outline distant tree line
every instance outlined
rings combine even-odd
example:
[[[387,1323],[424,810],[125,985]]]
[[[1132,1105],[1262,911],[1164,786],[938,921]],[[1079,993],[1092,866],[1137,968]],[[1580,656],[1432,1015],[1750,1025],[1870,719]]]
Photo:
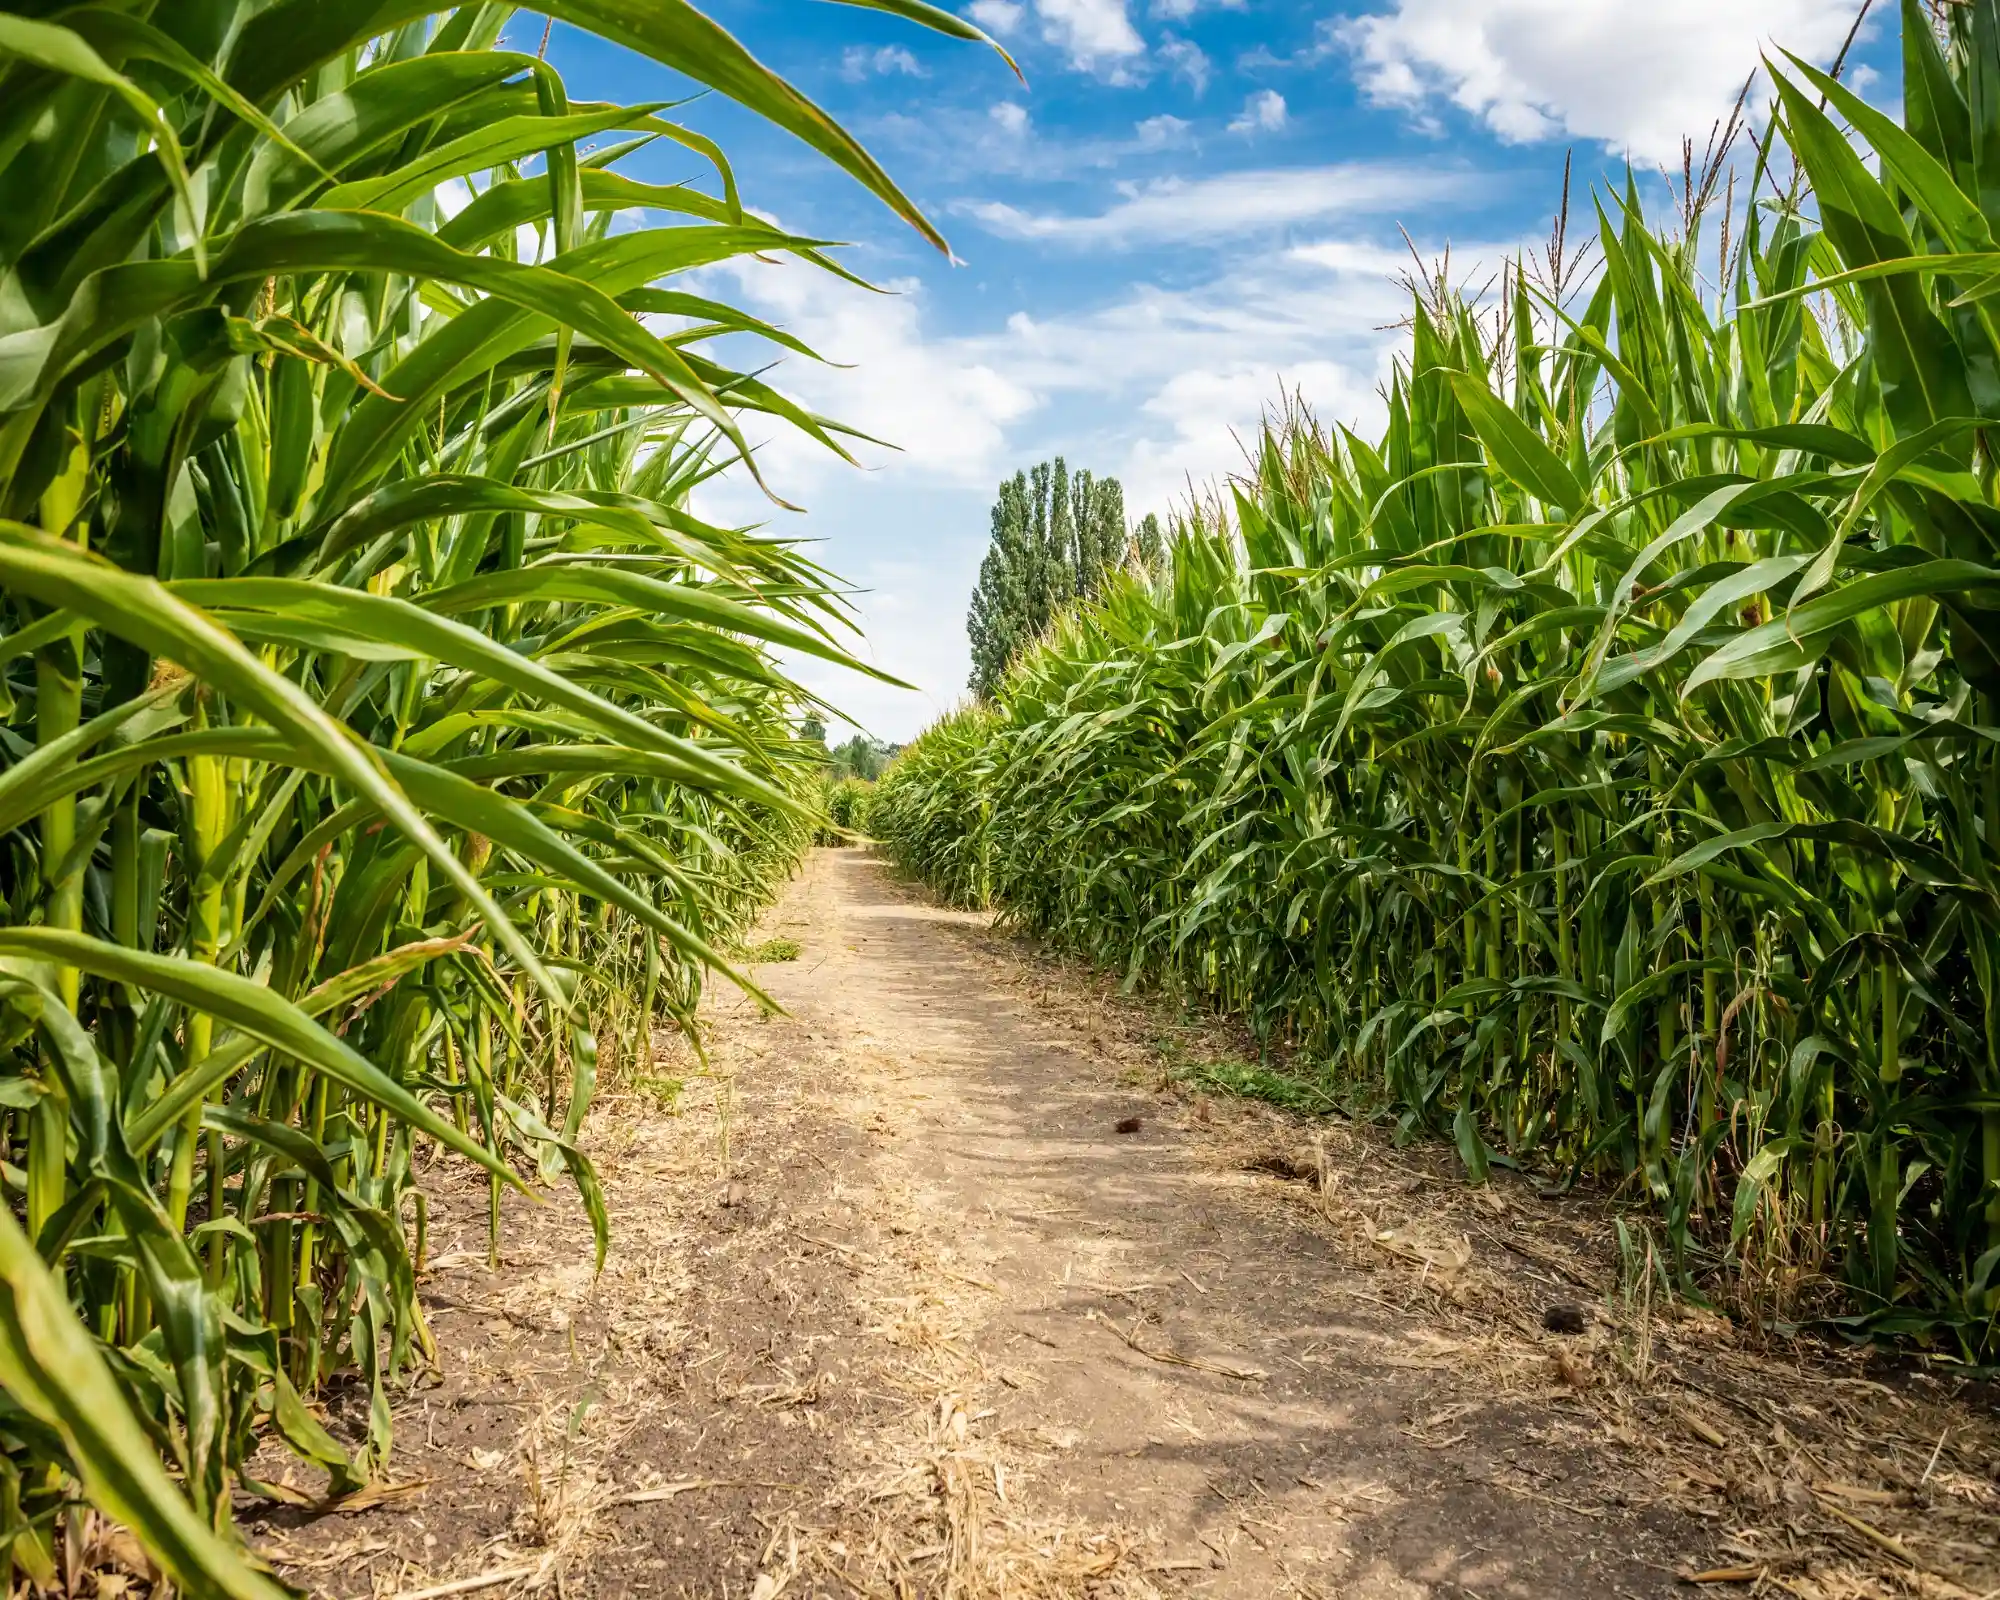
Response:
[[[857,735],[830,750],[831,774],[834,779],[857,778],[872,782],[878,779],[889,762],[902,749],[901,745]]]
[[[1161,555],[1161,532],[1157,517],[1150,513],[1134,528],[1127,527],[1122,486],[1115,478],[1069,471],[1064,458],[1057,457],[1003,481],[991,513],[992,533],[967,621],[973,664],[971,687],[980,698],[991,698],[1017,651],[1042,634],[1066,604],[1098,595],[1107,575],[1134,559],[1151,564]]]
[[[836,781],[847,778],[857,778],[872,782],[878,779],[890,760],[901,750],[902,746],[857,734],[840,744],[827,748],[825,721],[809,714],[798,726],[798,737],[804,742],[819,745],[826,753],[829,777]]]

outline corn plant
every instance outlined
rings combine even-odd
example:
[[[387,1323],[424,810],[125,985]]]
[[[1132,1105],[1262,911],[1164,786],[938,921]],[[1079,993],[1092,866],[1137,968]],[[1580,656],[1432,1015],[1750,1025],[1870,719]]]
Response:
[[[860,826],[873,786],[868,780],[850,777],[827,780],[821,798],[823,819],[814,837],[815,844],[833,846],[848,843]]]
[[[1293,413],[1267,428],[1255,466],[1217,507],[1191,508],[1159,573],[1127,576],[1015,662],[992,719],[958,719],[918,741],[881,785],[875,831],[956,894],[976,858],[1013,919],[1097,959],[1240,1013],[1316,1060],[1353,1101],[1452,1136],[1475,1179],[1496,1161],[1606,1178],[1660,1210],[1683,1282],[1732,1284],[1752,1310],[1816,1311],[1854,1330],[1951,1336],[1968,1355],[2000,1344],[2000,610],[1996,203],[1979,155],[2000,137],[2000,3],[1972,0],[1932,22],[1905,0],[1905,123],[1897,124],[1803,61],[1778,61],[1776,117],[1755,154],[1746,222],[1718,165],[1694,178],[1671,227],[1652,226],[1630,181],[1596,201],[1597,270],[1579,279],[1561,238],[1539,270],[1518,261],[1493,305],[1422,285],[1377,441]],[[1845,1305],[1808,1291],[1837,1277]]]
[[[954,711],[927,729],[892,762],[862,811],[862,827],[885,843],[893,856],[922,875],[953,904],[983,909],[991,901],[991,877],[988,862],[988,786],[993,780],[994,739],[999,725],[992,710],[975,702]]]
[[[747,214],[723,152],[658,105],[575,102],[557,72],[502,38],[512,7],[403,0],[212,0],[62,5],[23,0],[0,7],[0,885],[0,1156],[0,1581],[51,1582],[54,1528],[79,1491],[136,1532],[189,1593],[275,1594],[227,1534],[235,1469],[268,1430],[345,1490],[380,1470],[390,1445],[387,1381],[433,1353],[413,1289],[428,1174],[486,1184],[497,1230],[501,1191],[569,1174],[606,1248],[598,1181],[578,1141],[606,1051],[650,1052],[656,1023],[687,1025],[719,944],[747,921],[811,834],[816,777],[788,732],[805,697],[774,664],[776,647],[840,661],[830,580],[786,542],[699,520],[689,493],[718,470],[754,470],[738,418],[762,412],[839,449],[840,430],[706,352],[724,334],[797,342],[676,279],[751,254],[836,270],[822,248]],[[938,243],[904,195],[837,124],[683,0],[553,0],[554,16],[639,52],[795,134]],[[337,1439],[309,1398],[334,1375],[357,1378],[370,1403],[360,1438]],[[706,165],[712,183],[648,184],[620,164],[662,140]],[[964,38],[976,30],[916,0],[868,3]]]

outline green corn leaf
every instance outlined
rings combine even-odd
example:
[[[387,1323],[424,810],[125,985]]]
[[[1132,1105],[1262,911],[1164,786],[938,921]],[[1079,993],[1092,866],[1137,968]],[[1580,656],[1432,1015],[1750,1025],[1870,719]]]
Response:
[[[1495,465],[1510,479],[1546,503],[1576,515],[1585,508],[1587,493],[1564,462],[1482,383],[1466,374],[1450,373],[1451,388]]]
[[[479,577],[428,595],[427,606],[445,615],[480,610],[496,605],[536,600],[624,605],[719,627],[827,660],[899,688],[913,687],[855,658],[818,635],[776,619],[708,588],[661,581],[641,574],[579,565],[545,565]]]
[[[1947,560],[1926,562],[1864,577],[1792,608],[1787,615],[1744,632],[1706,657],[1689,677],[1682,690],[1683,698],[1706,683],[1767,675],[1794,670],[1813,661],[1825,650],[1836,630],[1887,605],[1917,597],[1935,598],[1991,589],[2000,584],[2000,571],[1968,562]]]
[[[398,212],[447,181],[515,161],[609,131],[649,126],[658,103],[567,115],[518,116],[502,118],[446,144],[426,150],[419,158],[388,173],[336,185],[318,196],[315,205],[321,210]]]
[[[0,1207],[0,1375],[10,1396],[32,1417],[59,1433],[93,1503],[114,1521],[134,1531],[187,1593],[241,1600],[283,1600],[286,1592],[199,1519],[160,1465],[150,1439],[137,1421],[89,1335],[74,1319],[67,1296],[47,1270],[8,1209]]]
[[[290,622],[322,618],[362,638],[389,644],[416,657],[433,658],[573,712],[614,739],[674,758],[683,774],[697,774],[715,787],[743,792],[780,807],[793,805],[791,797],[688,739],[664,733],[654,725],[525,656],[497,644],[481,632],[411,602],[302,581],[275,579],[195,580],[170,587],[179,596],[227,619],[253,606]]]
[[[1953,252],[1984,252],[1995,248],[1991,228],[1975,200],[1962,192],[1950,171],[1894,120],[1873,107],[1837,80],[1789,52],[1783,52],[1796,71],[1845,117],[1880,157],[1885,169]]]
[[[160,105],[120,73],[115,72],[83,37],[65,26],[18,15],[0,14],[0,57],[8,57],[106,89],[123,102],[151,132],[157,156],[179,204],[186,225],[194,240],[194,259],[198,273],[205,261],[200,219],[177,133]]]
[[[194,1010],[217,1017],[269,1047],[296,1057],[503,1178],[514,1181],[508,1169],[350,1047],[263,985],[214,966],[113,945],[85,934],[52,928],[0,928],[0,953],[60,963],[166,996]],[[142,1118],[128,1131],[136,1147],[144,1145],[155,1131],[152,1118]]]
[[[1800,161],[1812,179],[1825,231],[1847,269],[1872,267],[1907,259],[1916,253],[1894,203],[1832,123],[1811,99],[1781,76],[1776,79],[1785,110],[1786,127]],[[1972,412],[1963,354],[1913,283],[1904,277],[1892,276],[1863,282],[1884,401],[1900,428],[1909,431]]]
[[[62,606],[159,655],[178,661],[268,720],[381,810],[484,913],[495,935],[548,992],[554,989],[529,945],[419,813],[384,774],[376,760],[364,752],[295,686],[262,666],[236,640],[150,579],[136,578],[21,525],[0,522],[0,579],[49,605]]]
[[[957,14],[921,0],[830,0],[835,3],[883,12],[900,17],[949,36],[985,44],[992,48],[1020,78],[1020,69],[1012,56],[996,41],[983,31]]]
[[[811,100],[756,61],[727,31],[682,0],[552,0],[554,14],[709,85],[808,144],[859,181],[943,253],[950,254],[944,239],[858,142]]]
[[[1781,1170],[1792,1152],[1796,1141],[1780,1138],[1765,1145],[1746,1163],[1739,1177],[1732,1207],[1731,1244],[1738,1245],[1747,1236],[1755,1219],[1758,1203],[1766,1189]]]

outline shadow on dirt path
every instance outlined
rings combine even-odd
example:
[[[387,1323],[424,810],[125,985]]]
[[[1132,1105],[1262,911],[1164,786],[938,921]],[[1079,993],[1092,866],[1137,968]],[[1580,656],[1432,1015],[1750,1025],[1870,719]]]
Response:
[[[1919,1565],[1967,1581],[1994,1562],[1993,1423],[1927,1378],[1889,1387],[1854,1363],[1781,1361],[1740,1349],[1726,1322],[1618,1299],[1618,1259],[1601,1205],[1549,1201],[1516,1177],[1469,1192],[1442,1151],[1394,1150],[1374,1133],[1168,1085],[1160,1045],[1176,1024],[922,894],[865,850],[817,850],[764,922],[764,932],[800,941],[799,958],[756,973],[788,1014],[767,1019],[734,994],[707,1007],[707,1055],[621,1069],[590,1128],[612,1215],[613,1254],[598,1278],[575,1203],[511,1206],[500,1271],[485,1266],[485,1188],[460,1167],[436,1168],[426,1301],[445,1373],[399,1407],[396,1467],[406,1487],[342,1517],[267,1516],[264,1546],[315,1591],[344,1595],[881,1596],[897,1600],[1184,1595],[1248,1600],[1668,1596],[1680,1571],[1767,1580],[1802,1596],[1983,1592],[1925,1577]],[[1581,1332],[1545,1333],[1543,1311],[1561,1301]]]

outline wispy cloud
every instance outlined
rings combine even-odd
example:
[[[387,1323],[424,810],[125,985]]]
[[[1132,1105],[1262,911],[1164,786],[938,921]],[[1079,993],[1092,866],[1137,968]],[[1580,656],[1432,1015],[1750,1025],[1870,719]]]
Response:
[[[859,600],[881,665],[930,691],[928,703],[804,660],[794,664],[806,681],[883,733],[902,738],[959,695],[966,668],[962,613],[986,543],[986,507],[994,482],[1019,465],[1057,451],[1122,478],[1132,514],[1165,509],[1195,484],[1240,467],[1261,415],[1295,391],[1324,419],[1376,430],[1384,414],[1378,388],[1406,335],[1384,330],[1408,309],[1393,275],[1410,261],[1391,233],[1341,222],[1294,248],[1225,258],[1207,278],[1180,287],[1134,281],[1101,305],[1044,313],[1024,308],[972,331],[949,331],[945,309],[914,283],[891,285],[903,293],[877,296],[797,262],[742,262],[710,270],[756,309],[785,325],[841,368],[786,360],[774,379],[809,406],[904,447],[901,453],[856,445],[867,471],[858,472],[785,429],[765,428],[764,467],[782,493],[812,506],[811,530],[832,537],[825,558],[869,591]],[[772,519],[771,507],[738,475],[703,489],[702,514],[728,522]],[[1515,246],[1465,247],[1461,259],[1504,259]]]
[[[1284,127],[1289,117],[1285,98],[1275,90],[1265,89],[1253,93],[1247,98],[1242,111],[1229,125],[1229,132],[1236,134],[1278,131]]]
[[[1167,65],[1174,75],[1189,83],[1197,97],[1205,92],[1211,77],[1211,63],[1204,51],[1191,40],[1170,36],[1157,47],[1156,55]]]
[[[1448,199],[1467,191],[1472,175],[1452,168],[1391,163],[1349,163],[1329,166],[1239,171],[1189,181],[1163,180],[1136,190],[1116,205],[1096,214],[1035,213],[998,201],[968,203],[956,208],[1002,237],[1116,248],[1163,241],[1214,240],[1340,216],[1372,215]]]
[[[1294,246],[1286,252],[1286,260],[1336,273],[1377,277],[1385,282],[1400,278],[1413,268],[1424,269],[1428,262],[1412,253],[1408,244],[1392,247],[1361,240],[1343,238],[1310,242]],[[1474,256],[1477,260],[1481,253],[1474,250]]]
[[[960,186],[976,176],[1004,177],[1035,183],[1056,182],[1159,157],[1168,152],[1200,150],[1195,123],[1169,112],[1159,112],[1130,124],[1128,133],[1114,125],[1081,137],[1053,132],[1038,121],[1027,103],[1007,99],[979,108],[956,106],[929,108],[920,115],[896,111],[873,119],[864,127],[871,145],[891,158],[891,168],[907,180],[916,165],[928,170],[938,181]]]
[[[834,365],[786,358],[773,380],[811,406],[901,448],[900,455],[857,446],[864,460],[909,480],[983,484],[1032,442],[1016,436],[1069,399],[1089,402],[1091,433],[1107,456],[1151,437],[1160,460],[1197,419],[1189,396],[1228,390],[1239,401],[1209,419],[1224,431],[1254,423],[1262,405],[1277,398],[1280,377],[1337,364],[1348,375],[1317,390],[1345,421],[1373,409],[1372,386],[1399,335],[1383,330],[1407,308],[1396,276],[1412,265],[1407,249],[1382,225],[1365,230],[1343,219],[1288,250],[1248,250],[1220,260],[1209,274],[1183,286],[1133,281],[1102,305],[1047,315],[1023,307],[976,330],[953,332],[943,327],[944,309],[916,280],[892,281],[876,294],[796,261],[744,261],[707,269],[706,276],[800,337]],[[843,480],[851,469],[788,430],[775,429],[766,463],[787,493]],[[1207,474],[1232,460],[1211,450],[1187,452],[1181,469]],[[1514,246],[1465,246],[1461,260],[1502,259]],[[1164,434],[1145,418],[1174,422]]]
[[[860,82],[872,76],[887,76],[899,74],[917,78],[927,77],[926,71],[908,49],[892,45],[870,50],[864,47],[850,47],[843,53],[841,74],[848,82]]]
[[[968,10],[972,20],[988,32],[1003,36],[1011,36],[1018,31],[1025,14],[1026,5],[1015,0],[974,0]]]
[[[935,480],[984,479],[1004,445],[1004,429],[1039,404],[1037,394],[994,359],[1000,352],[935,333],[931,299],[917,280],[890,280],[871,291],[797,262],[745,260],[708,269],[707,276],[801,337],[831,365],[786,358],[774,378],[782,387],[902,453],[888,455],[864,444],[856,450],[873,464],[896,462]],[[759,457],[780,483],[809,485],[852,470],[795,430],[774,427]],[[756,495],[740,483],[735,486],[749,512]]]
[[[1290,51],[1276,51],[1267,43],[1260,43],[1236,56],[1236,65],[1241,71],[1252,72],[1274,69],[1293,69],[1314,67],[1329,59],[1346,55],[1349,49],[1342,37],[1343,29],[1349,26],[1349,19],[1337,16],[1321,19],[1315,23],[1308,42]]]

